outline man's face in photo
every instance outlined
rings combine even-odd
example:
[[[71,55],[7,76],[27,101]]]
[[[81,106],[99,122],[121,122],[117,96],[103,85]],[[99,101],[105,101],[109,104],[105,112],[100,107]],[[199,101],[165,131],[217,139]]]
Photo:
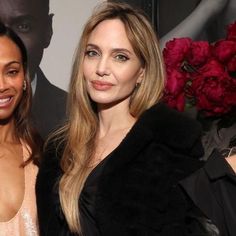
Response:
[[[0,21],[7,26],[13,29],[23,41],[26,47],[28,55],[29,66],[30,76],[32,80],[34,78],[35,70],[39,65],[41,61],[43,54],[44,48],[47,48],[50,43],[51,38],[52,34],[52,15],[48,15],[47,5],[43,4],[44,0],[0,0]]]

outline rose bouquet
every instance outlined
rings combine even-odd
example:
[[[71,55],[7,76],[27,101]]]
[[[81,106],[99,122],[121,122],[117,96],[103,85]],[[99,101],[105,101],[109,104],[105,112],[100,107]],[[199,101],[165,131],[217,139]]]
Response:
[[[198,119],[204,124],[209,123],[209,121],[217,121],[217,128],[224,128],[232,126],[235,122],[236,118],[236,21],[227,27],[227,35],[225,39],[221,39],[211,44],[206,41],[194,41],[190,38],[175,38],[167,43],[163,51],[164,60],[166,68],[167,78],[163,100],[170,106],[180,111],[185,111],[192,107],[196,108]]]
[[[222,39],[210,45],[207,41],[194,41],[189,38],[176,38],[168,42],[167,43],[163,53],[167,74],[167,80],[164,98],[165,102],[170,106],[180,111],[182,111],[191,106],[196,106],[197,111],[202,111],[207,116],[220,116],[230,112],[236,107],[236,22],[228,26],[226,39]]]

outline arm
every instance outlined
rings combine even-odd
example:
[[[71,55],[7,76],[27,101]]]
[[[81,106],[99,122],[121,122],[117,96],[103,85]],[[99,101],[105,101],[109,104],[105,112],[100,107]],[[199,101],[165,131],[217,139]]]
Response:
[[[205,25],[214,20],[227,4],[229,0],[202,0],[191,14],[187,17],[184,20],[168,33],[160,39],[160,42],[161,48],[164,48],[167,41],[171,40],[172,38],[185,37],[190,37],[194,39],[200,34]]]

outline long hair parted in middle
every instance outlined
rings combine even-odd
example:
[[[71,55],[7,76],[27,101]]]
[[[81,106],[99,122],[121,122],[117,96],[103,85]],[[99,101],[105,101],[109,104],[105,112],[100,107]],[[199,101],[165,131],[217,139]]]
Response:
[[[30,152],[31,154],[29,159],[21,165],[23,166],[27,165],[31,160],[38,165],[40,161],[42,143],[41,139],[36,131],[33,127],[31,118],[32,94],[30,80],[28,74],[28,65],[27,52],[23,42],[13,30],[7,27],[2,23],[0,21],[0,37],[6,37],[10,39],[19,49],[21,54],[23,67],[24,71],[24,77],[25,88],[23,92],[22,97],[19,103],[14,112],[15,132],[16,137],[20,139],[26,143],[30,148]]]
[[[124,3],[120,3],[102,2],[95,10],[87,22],[85,26],[75,55],[70,84],[68,105],[69,117],[68,123],[57,133],[62,140],[65,140],[64,145],[64,150],[61,161],[61,166],[64,173],[59,184],[59,192],[62,208],[71,231],[81,233],[79,216],[80,209],[78,201],[85,181],[92,169],[90,164],[94,154],[96,136],[98,129],[98,119],[96,111],[96,106],[91,100],[87,92],[83,72],[83,65],[88,39],[91,33],[100,22],[110,19],[119,19],[124,25],[129,40],[145,71],[144,77],[138,89],[136,89],[132,95],[130,106],[130,113],[133,117],[138,118],[147,109],[159,101],[162,95],[165,76],[161,53],[156,35],[150,23],[143,13]]]

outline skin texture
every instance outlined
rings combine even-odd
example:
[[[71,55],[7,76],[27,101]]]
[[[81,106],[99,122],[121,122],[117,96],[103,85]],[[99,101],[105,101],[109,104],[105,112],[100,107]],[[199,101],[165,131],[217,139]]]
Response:
[[[29,59],[30,77],[34,78],[35,69],[38,67],[41,61],[44,49],[47,48],[50,43],[51,38],[52,34],[52,15],[48,15],[48,13],[43,10],[46,7],[40,3],[42,1],[38,0],[34,1],[30,0],[0,0],[0,21],[7,26],[13,29],[23,41],[27,49]]]
[[[115,20],[107,20],[100,23],[91,34],[88,41],[86,55],[84,61],[84,74],[87,84],[88,92],[93,101],[102,105],[105,104],[117,104],[123,102],[128,103],[136,84],[141,82],[141,76],[143,73],[143,69],[139,60],[135,54],[131,45],[127,37],[123,23],[117,19]]]
[[[16,213],[20,207],[24,196],[24,169],[20,167],[23,160],[22,151],[22,147],[19,140],[14,136],[15,126],[13,116],[14,111],[21,99],[23,91],[24,71],[23,72],[22,60],[19,48],[7,37],[0,37],[0,187],[0,221],[2,222],[10,220]]]
[[[235,154],[231,156],[226,158],[226,160],[231,167],[234,171],[236,174],[236,154]]]
[[[24,73],[21,56],[20,52],[17,46],[10,40],[6,37],[0,37],[0,121],[12,119],[12,115],[22,96],[23,90]]]
[[[136,120],[129,112],[129,105],[130,99],[137,83],[141,83],[143,78],[144,68],[142,68],[140,60],[136,55],[128,39],[123,23],[118,19],[102,21],[92,32],[88,40],[83,66],[83,70],[88,92],[92,100],[97,104],[99,121],[99,130],[96,144],[95,157],[93,161],[92,166],[97,164],[118,146],[131,127],[132,127]]]

